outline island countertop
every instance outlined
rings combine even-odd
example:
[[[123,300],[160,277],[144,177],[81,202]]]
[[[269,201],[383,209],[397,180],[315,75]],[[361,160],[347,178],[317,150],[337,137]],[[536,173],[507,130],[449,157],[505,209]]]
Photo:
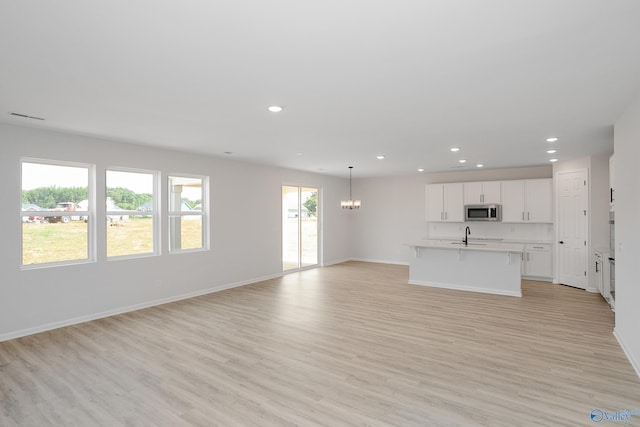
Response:
[[[525,245],[496,242],[470,242],[466,247],[462,241],[457,242],[425,239],[407,243],[414,253],[410,259],[409,268],[409,284],[521,297],[521,261]]]
[[[509,252],[522,253],[524,250],[524,244],[505,243],[492,241],[484,241],[480,242],[476,241],[470,241],[467,246],[461,241],[440,240],[430,239],[424,239],[408,243],[408,246],[415,248],[434,248],[441,249],[464,250],[500,252]]]

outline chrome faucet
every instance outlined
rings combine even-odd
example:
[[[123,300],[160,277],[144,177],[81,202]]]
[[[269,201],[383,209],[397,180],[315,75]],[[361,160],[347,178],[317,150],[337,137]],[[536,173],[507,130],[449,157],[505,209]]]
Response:
[[[463,241],[466,247],[467,245],[468,247],[468,236],[471,234],[469,226],[467,226],[465,230],[465,237]]]

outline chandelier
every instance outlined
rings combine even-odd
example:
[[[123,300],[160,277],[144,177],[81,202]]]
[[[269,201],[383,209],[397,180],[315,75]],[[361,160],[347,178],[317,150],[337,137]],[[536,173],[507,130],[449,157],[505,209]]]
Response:
[[[344,209],[359,209],[361,206],[361,201],[359,200],[353,200],[352,195],[352,172],[353,166],[349,166],[349,199],[347,200],[342,200],[341,203],[341,207]]]

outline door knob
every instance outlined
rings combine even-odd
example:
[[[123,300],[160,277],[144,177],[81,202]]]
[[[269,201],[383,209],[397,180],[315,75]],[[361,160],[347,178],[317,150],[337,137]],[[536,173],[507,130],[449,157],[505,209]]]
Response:
[[[559,241],[560,244],[564,244],[564,241]]]

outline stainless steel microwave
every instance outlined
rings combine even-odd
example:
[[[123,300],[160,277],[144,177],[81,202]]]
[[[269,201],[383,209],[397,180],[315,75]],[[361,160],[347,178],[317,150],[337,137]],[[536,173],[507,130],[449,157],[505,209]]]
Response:
[[[502,217],[502,206],[495,204],[487,204],[485,205],[465,205],[465,221],[501,221]]]

